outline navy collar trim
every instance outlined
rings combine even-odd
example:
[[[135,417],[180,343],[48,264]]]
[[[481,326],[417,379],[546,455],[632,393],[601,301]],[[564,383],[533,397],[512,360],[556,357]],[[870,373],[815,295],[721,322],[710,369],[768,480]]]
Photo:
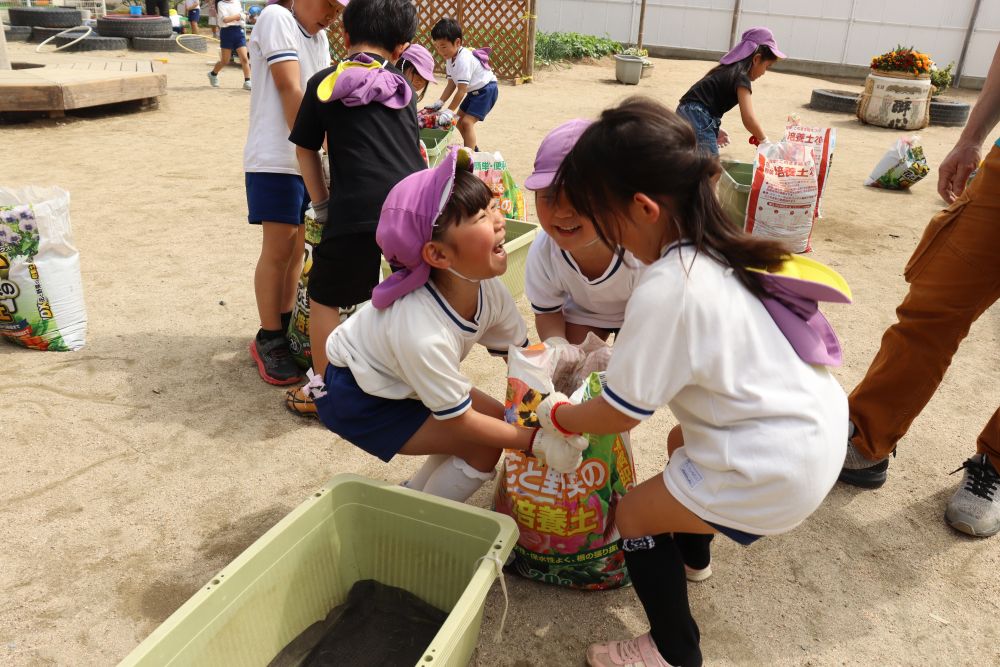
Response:
[[[437,291],[429,282],[424,285],[440,307],[459,329],[468,333],[476,333],[478,330],[478,321],[481,316],[483,307],[483,300],[482,285],[479,286],[478,300],[476,313],[472,321],[470,322],[461,317],[441,295]]]
[[[603,275],[592,281],[585,276],[570,254],[564,250],[560,249],[560,253],[569,266],[582,277],[589,285],[594,286],[600,285],[610,279],[619,269],[623,263],[624,252],[619,248],[615,253],[615,257],[609,269],[607,269]]]

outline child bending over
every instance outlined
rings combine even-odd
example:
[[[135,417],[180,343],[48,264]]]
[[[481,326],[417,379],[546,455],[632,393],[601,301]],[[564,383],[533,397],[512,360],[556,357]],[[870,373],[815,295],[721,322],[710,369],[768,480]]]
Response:
[[[568,439],[508,424],[503,419],[503,404],[473,387],[459,365],[477,342],[496,355],[505,355],[510,345],[526,346],[526,327],[509,292],[497,278],[505,272],[504,220],[487,186],[471,172],[469,155],[458,168],[458,148],[454,147],[438,167],[412,174],[392,189],[383,207],[376,238],[384,254],[397,270],[373,291],[372,306],[361,310],[336,329],[325,344],[329,363],[323,380],[313,374],[305,390],[312,394],[320,419],[333,432],[387,463],[397,455],[431,455],[407,486],[462,502],[495,474],[494,468],[504,449],[530,450],[556,470],[574,471],[587,444],[583,438]]]
[[[613,250],[599,237],[591,220],[578,214],[562,193],[551,186],[562,161],[591,122],[577,118],[561,125],[544,137],[536,155],[533,172],[525,182],[525,188],[535,192],[536,211],[542,230],[530,247],[526,269],[526,293],[534,311],[536,328],[542,341],[552,338],[564,339],[579,345],[591,331],[604,340],[621,327],[627,302],[641,274],[642,266],[630,253],[619,247]]]
[[[840,364],[840,349],[829,323],[816,310],[816,299],[848,301],[846,284],[839,290],[814,281],[786,277],[799,268],[844,284],[838,275],[812,261],[790,258],[781,244],[749,236],[731,226],[715,196],[713,180],[721,168],[717,159],[698,150],[695,132],[682,118],[650,99],[634,98],[606,111],[583,133],[563,163],[554,184],[580,214],[591,219],[610,247],[622,246],[648,265],[630,299],[606,373],[607,387],[600,397],[575,406],[556,393],[546,398],[536,410],[544,430],[552,434],[611,433],[629,430],[667,405],[680,423],[667,440],[671,455],[664,472],[640,484],[622,499],[615,516],[633,586],[650,622],[650,632],[636,639],[591,645],[586,656],[593,667],[699,667],[702,663],[698,629],[688,605],[686,576],[698,581],[709,574],[711,538],[718,532],[742,544],[792,530],[816,510],[836,480],[845,457],[847,428],[846,395],[826,366]]]

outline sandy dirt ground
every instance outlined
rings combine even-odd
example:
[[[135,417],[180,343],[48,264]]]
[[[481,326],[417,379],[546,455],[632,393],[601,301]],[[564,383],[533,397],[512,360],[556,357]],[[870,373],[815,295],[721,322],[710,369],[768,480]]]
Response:
[[[88,343],[80,353],[45,354],[0,344],[0,407],[4,463],[0,477],[0,665],[106,665],[116,663],[205,582],[328,478],[346,471],[395,482],[405,478],[420,461],[380,462],[281,407],[282,391],[261,382],[246,350],[258,323],[251,283],[261,232],[247,225],[241,160],[250,103],[236,67],[224,70],[221,90],[208,87],[209,55],[165,54],[170,89],[157,109],[0,126],[0,183],[6,186],[55,184],[69,190],[89,317]],[[938,393],[901,444],[885,488],[869,493],[838,485],[817,513],[796,531],[745,547],[717,538],[712,579],[689,587],[708,665],[1000,665],[1000,583],[1000,538],[976,540],[954,533],[942,520],[945,504],[962,476],[949,476],[974,450],[975,437],[1000,400],[1000,312],[994,307],[973,327]],[[837,128],[839,141],[821,219],[814,235],[815,257],[842,271],[854,289],[855,304],[825,308],[845,343],[845,363],[835,373],[848,391],[862,377],[906,288],[900,274],[928,219],[943,205],[935,191],[936,172],[908,193],[862,188],[863,178],[900,133],[861,125],[850,115],[817,113],[806,108],[812,88],[859,86],[771,72],[755,85],[755,105],[770,136],[779,135],[787,113]],[[582,664],[588,642],[644,633],[646,621],[632,590],[582,594],[509,578],[510,610],[502,644],[491,640],[503,604],[497,585],[491,593],[475,665],[533,667]],[[708,62],[656,60],[654,71],[635,88],[618,85],[610,62],[543,71],[531,85],[502,87],[498,106],[480,130],[480,146],[503,151],[518,179],[528,176],[538,142],[550,128],[571,117],[588,116],[631,94],[646,94],[671,105],[709,67]],[[635,430],[633,440],[640,479],[659,473],[665,462],[665,436],[675,420],[665,408]],[[505,368],[478,350],[463,365],[477,385],[502,398]],[[920,133],[934,169],[960,134],[956,128],[930,127]],[[753,155],[737,113],[723,120],[734,141],[728,154],[747,161]],[[10,44],[12,59],[44,62],[85,56],[35,55],[29,45]],[[488,507],[491,486],[470,501]]]

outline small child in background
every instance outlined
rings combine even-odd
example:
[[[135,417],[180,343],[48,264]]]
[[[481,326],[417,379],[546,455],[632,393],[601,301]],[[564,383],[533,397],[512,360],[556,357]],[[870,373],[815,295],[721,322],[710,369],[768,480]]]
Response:
[[[743,545],[794,529],[819,507],[839,475],[846,454],[847,404],[845,393],[827,367],[840,364],[841,351],[832,327],[817,309],[817,300],[849,302],[849,290],[838,275],[810,260],[791,257],[780,243],[749,236],[732,226],[717,200],[714,184],[721,168],[718,159],[700,150],[692,127],[676,114],[650,99],[632,98],[606,111],[582,134],[562,164],[554,184],[581,215],[594,221],[600,236],[612,247],[623,246],[648,265],[633,293],[607,367],[604,393],[592,400],[576,404],[554,391],[535,410],[542,428],[551,435],[605,434],[630,430],[666,405],[680,423],[668,436],[669,461],[664,472],[634,487],[619,503],[615,519],[633,586],[650,624],[650,633],[634,639],[592,645],[586,655],[590,667],[701,667],[699,630],[688,605],[687,580],[702,581],[711,574],[710,540],[717,531]]]
[[[172,31],[176,34],[181,34],[182,30],[181,23],[181,19],[176,9],[169,9],[169,18],[171,23]]]
[[[766,27],[753,27],[744,32],[739,43],[720,60],[720,64],[713,68],[687,91],[681,99],[676,112],[691,124],[698,136],[698,148],[714,155],[719,155],[719,148],[729,145],[728,133],[721,129],[722,116],[735,106],[739,104],[742,123],[758,143],[767,143],[768,139],[754,112],[752,100],[752,82],[763,76],[777,60],[786,57],[778,48],[772,32]]]
[[[525,291],[534,313],[539,338],[543,341],[553,338],[564,339],[573,344],[580,344],[591,331],[605,341],[622,326],[627,302],[641,275],[642,265],[627,251],[620,247],[613,250],[602,241],[590,219],[578,214],[562,193],[552,187],[559,166],[592,121],[575,119],[558,126],[544,138],[536,154],[533,172],[525,182],[525,188],[535,192],[536,211],[543,230],[530,246],[526,268]]]
[[[188,29],[190,34],[199,34],[199,28],[198,23],[200,19],[200,0],[183,0],[182,5],[188,20],[189,27]]]
[[[396,65],[416,93],[416,103],[421,102],[428,88],[430,83],[437,83],[434,73],[434,60],[430,52],[420,44],[413,43],[403,52]]]
[[[326,342],[327,368],[323,379],[313,374],[305,389],[313,397],[320,419],[329,429],[365,451],[389,463],[396,455],[430,455],[421,469],[404,485],[424,492],[462,502],[496,475],[494,469],[504,449],[532,451],[556,470],[572,471],[580,462],[585,439],[568,439],[505,423],[503,404],[474,387],[459,366],[476,343],[485,346],[493,355],[505,355],[510,346],[527,346],[526,327],[509,292],[498,278],[507,268],[504,218],[486,185],[471,172],[471,156],[454,146],[439,166],[409,175],[394,187],[384,202],[377,232],[378,245],[396,271],[373,291],[372,306],[361,309],[331,334]]]
[[[216,7],[216,3],[212,0],[208,0],[207,5],[208,24],[211,30],[213,38],[218,39],[219,35],[218,23]]]
[[[428,108],[436,111],[444,109],[439,116],[440,125],[448,127],[457,111],[457,124],[465,146],[478,151],[475,124],[484,120],[496,103],[498,96],[497,80],[489,65],[489,48],[481,48],[473,51],[463,45],[462,27],[454,18],[443,18],[433,27],[431,33],[435,49],[446,61],[447,84],[439,100]]]
[[[218,23],[221,29],[219,34],[220,46],[220,58],[208,75],[209,82],[212,87],[219,87],[218,73],[230,62],[234,50],[239,58],[244,77],[243,90],[251,90],[250,67],[244,28],[246,24],[242,8],[241,0],[216,0],[215,5]]]

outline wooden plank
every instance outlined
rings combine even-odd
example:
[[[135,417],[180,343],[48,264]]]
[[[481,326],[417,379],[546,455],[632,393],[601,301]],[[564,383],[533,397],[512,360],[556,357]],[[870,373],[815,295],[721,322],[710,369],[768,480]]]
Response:
[[[78,62],[73,65],[87,66],[87,69],[72,67],[50,67],[27,70],[0,71],[0,111],[60,111],[134,100],[143,100],[155,98],[166,93],[166,74],[126,72],[89,68],[93,66],[121,65],[114,61],[96,61],[88,62]]]
[[[64,85],[62,90],[65,110],[160,96],[166,93],[166,74],[123,74],[118,77],[104,80],[85,81]]]
[[[63,108],[63,99],[61,86],[45,82],[35,78],[26,78],[19,82],[6,80],[8,77],[0,77],[0,112],[19,111],[45,111]],[[19,70],[3,74],[18,74]]]

